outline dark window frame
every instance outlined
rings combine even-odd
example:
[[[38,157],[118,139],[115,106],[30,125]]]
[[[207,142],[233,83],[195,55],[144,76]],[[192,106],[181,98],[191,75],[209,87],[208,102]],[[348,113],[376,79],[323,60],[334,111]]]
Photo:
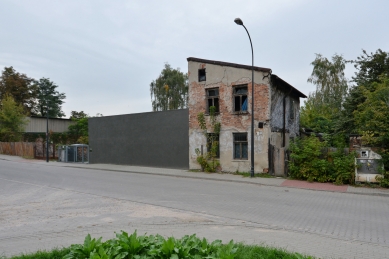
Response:
[[[207,143],[206,148],[207,146],[207,152],[210,152],[211,143],[210,138],[212,136],[216,136],[216,140],[218,143],[218,150],[217,150],[215,158],[220,158],[220,134],[211,133],[207,133]]]
[[[203,69],[199,69],[198,72],[198,81],[201,82],[206,81],[206,70],[205,68]]]
[[[215,114],[219,114],[220,110],[220,99],[219,88],[208,88],[210,89],[205,89],[206,91],[206,114],[209,114],[209,109],[211,106],[215,106],[216,108]],[[217,91],[217,95],[210,95],[211,90],[212,91]],[[212,103],[212,105],[210,105],[210,100]],[[216,105],[215,103],[216,101]]]
[[[233,112],[236,114],[244,114],[248,113],[248,85],[246,84],[242,85],[237,85],[233,87]],[[246,88],[246,92],[245,94],[237,93],[238,90],[236,90],[241,88]],[[247,101],[246,110],[242,110],[242,107],[245,101]],[[237,98],[239,98],[239,109],[238,111],[236,106],[237,100]]]
[[[240,132],[238,133],[233,133],[233,159],[238,160],[248,160],[248,136],[247,132]],[[239,145],[239,148],[240,152],[239,156],[236,156],[236,146]],[[244,152],[243,151],[244,147],[246,150],[245,154],[246,152],[247,157],[243,157]],[[245,141],[244,139],[245,137]]]

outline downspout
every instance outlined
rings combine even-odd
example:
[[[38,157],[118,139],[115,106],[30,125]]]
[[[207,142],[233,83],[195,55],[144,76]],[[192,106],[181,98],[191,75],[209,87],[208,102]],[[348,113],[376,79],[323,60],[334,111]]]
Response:
[[[286,132],[286,97],[288,97],[292,91],[294,89],[291,87],[289,92],[288,94],[284,96],[283,101],[283,135],[282,139],[283,139],[282,147],[285,147],[286,143],[285,144]]]

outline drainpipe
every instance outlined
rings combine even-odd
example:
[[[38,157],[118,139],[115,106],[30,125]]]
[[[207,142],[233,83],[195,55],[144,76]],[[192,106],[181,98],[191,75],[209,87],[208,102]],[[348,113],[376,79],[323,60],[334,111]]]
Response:
[[[291,86],[289,93],[288,94],[284,96],[283,101],[283,133],[282,131],[283,135],[283,140],[282,147],[285,147],[286,143],[285,144],[286,128],[286,97],[288,97],[292,91],[293,90]]]

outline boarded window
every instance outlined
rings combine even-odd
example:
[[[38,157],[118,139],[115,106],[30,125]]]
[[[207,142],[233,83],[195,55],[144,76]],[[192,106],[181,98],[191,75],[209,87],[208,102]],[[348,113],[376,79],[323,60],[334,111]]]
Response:
[[[234,111],[237,112],[247,112],[248,106],[248,101],[247,94],[248,90],[247,85],[243,86],[238,86],[234,87],[233,97],[234,99]]]
[[[212,106],[216,107],[215,108],[215,112],[218,113],[219,111],[219,89],[217,88],[213,89],[208,89],[206,90],[207,100],[207,111],[206,111],[209,115],[209,108]]]
[[[247,133],[233,133],[234,143],[234,159],[248,159],[248,148]]]

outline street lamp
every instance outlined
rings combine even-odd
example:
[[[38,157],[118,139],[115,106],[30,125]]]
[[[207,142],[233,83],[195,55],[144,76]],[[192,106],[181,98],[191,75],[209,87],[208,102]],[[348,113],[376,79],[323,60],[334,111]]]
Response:
[[[251,166],[250,173],[251,177],[254,177],[254,59],[253,48],[251,38],[249,33],[247,29],[244,25],[242,20],[239,18],[237,18],[233,21],[238,25],[239,25],[243,26],[247,33],[249,38],[251,47],[252,55],[252,89],[251,93],[252,97],[251,114]]]
[[[49,119],[49,113],[48,98],[47,89],[46,91],[46,161],[48,164],[49,160],[49,132],[48,128],[49,129],[48,125]]]

